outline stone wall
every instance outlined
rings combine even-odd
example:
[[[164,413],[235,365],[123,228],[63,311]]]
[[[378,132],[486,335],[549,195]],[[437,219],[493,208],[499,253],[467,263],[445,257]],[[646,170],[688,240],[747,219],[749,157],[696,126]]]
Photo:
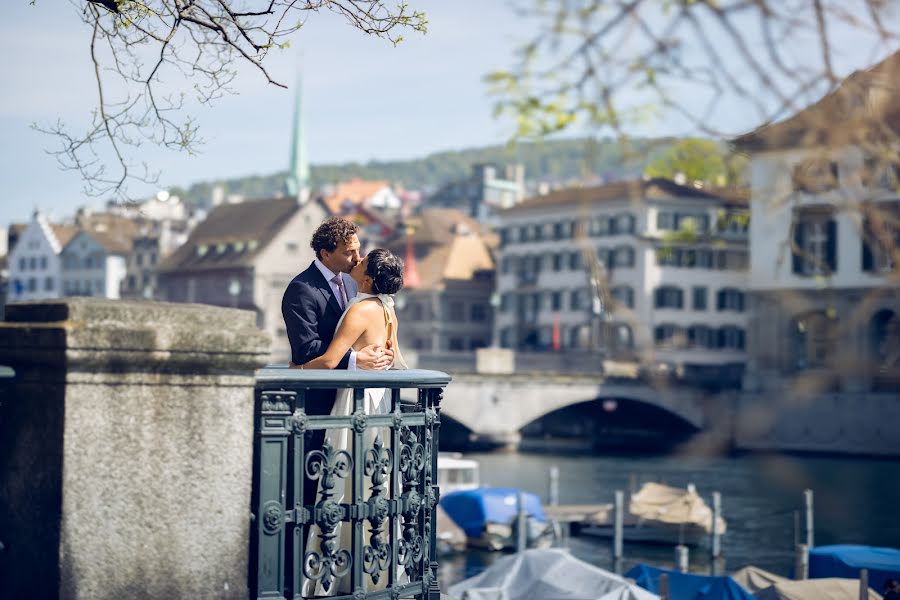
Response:
[[[246,598],[253,441],[253,372],[267,360],[270,342],[257,328],[254,313],[206,306],[69,298],[7,306],[5,322],[0,323],[0,363],[14,367],[17,376],[0,404],[0,512],[0,586],[9,597],[111,598]]]

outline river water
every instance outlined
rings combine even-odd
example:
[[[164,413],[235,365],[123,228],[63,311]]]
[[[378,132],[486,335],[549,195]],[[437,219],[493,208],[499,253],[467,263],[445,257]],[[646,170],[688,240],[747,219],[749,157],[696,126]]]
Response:
[[[900,547],[900,460],[784,455],[742,455],[731,457],[557,455],[551,454],[466,454],[480,462],[483,485],[519,487],[547,499],[549,469],[554,465],[559,468],[559,504],[612,503],[614,490],[630,491],[632,485],[652,480],[684,488],[691,482],[706,499],[712,491],[722,492],[722,510],[729,531],[722,539],[723,561],[716,568],[727,573],[750,564],[787,576],[794,562],[795,511],[803,508],[803,489],[814,490],[815,545],[844,543]],[[442,558],[440,575],[443,588],[482,571],[503,554],[469,550],[464,553]],[[567,545],[575,556],[606,569],[613,569],[609,540],[583,536],[568,538]],[[673,567],[673,548],[624,543],[623,572],[641,561],[664,567]],[[710,573],[710,562],[706,547],[691,548],[691,572]]]

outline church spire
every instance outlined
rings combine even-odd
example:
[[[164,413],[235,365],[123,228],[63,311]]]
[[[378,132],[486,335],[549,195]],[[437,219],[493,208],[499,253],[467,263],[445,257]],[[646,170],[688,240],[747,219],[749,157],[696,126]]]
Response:
[[[302,108],[302,76],[298,75],[296,88],[291,147],[290,171],[286,182],[287,194],[296,198],[302,204],[308,200],[309,194],[309,171]]]

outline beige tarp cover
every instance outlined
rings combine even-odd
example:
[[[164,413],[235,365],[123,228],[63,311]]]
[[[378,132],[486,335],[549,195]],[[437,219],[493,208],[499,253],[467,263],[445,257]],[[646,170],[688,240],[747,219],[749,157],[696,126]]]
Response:
[[[791,581],[790,579],[775,574],[751,565],[743,568],[730,575],[737,583],[752,594],[778,583]]]
[[[671,524],[692,523],[703,528],[708,532],[712,532],[712,510],[697,493],[692,484],[686,489],[672,487],[665,485],[651,482],[643,485],[639,491],[631,496],[629,510],[632,514],[643,519],[654,520]],[[718,530],[720,534],[724,534],[726,530],[726,523],[720,516],[718,522]]]
[[[823,578],[795,581],[787,581],[778,583],[754,594],[758,600],[859,600],[859,581],[851,579],[831,578]],[[881,600],[881,596],[869,588],[868,593],[869,600]]]

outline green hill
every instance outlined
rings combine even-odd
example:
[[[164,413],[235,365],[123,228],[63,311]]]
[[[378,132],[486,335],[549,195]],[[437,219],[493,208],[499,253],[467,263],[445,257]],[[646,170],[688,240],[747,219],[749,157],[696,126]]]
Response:
[[[639,175],[648,162],[670,147],[675,140],[668,138],[631,140],[627,148],[617,140],[577,138],[492,146],[434,153],[420,159],[317,165],[311,165],[310,174],[313,189],[355,177],[387,180],[410,189],[431,191],[448,182],[466,177],[471,171],[471,166],[478,163],[496,163],[500,165],[523,163],[527,181],[567,182],[599,177],[615,179]],[[187,189],[175,188],[170,191],[189,203],[199,205],[208,204],[214,186],[222,184],[226,194],[238,194],[250,198],[270,197],[283,190],[286,171],[268,175],[255,175],[225,180],[195,183]]]

